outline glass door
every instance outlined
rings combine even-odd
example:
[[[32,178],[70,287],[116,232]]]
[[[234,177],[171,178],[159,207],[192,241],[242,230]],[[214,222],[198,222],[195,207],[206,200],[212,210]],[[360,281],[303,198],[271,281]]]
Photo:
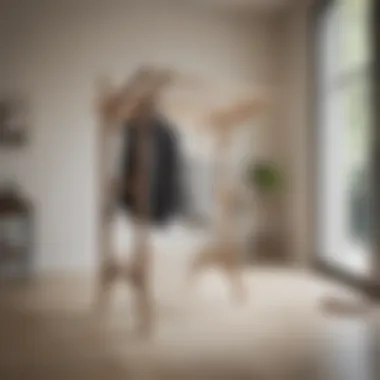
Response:
[[[318,77],[318,109],[317,116],[318,152],[317,156],[318,164],[318,226],[317,251],[325,263],[367,278],[370,273],[372,256],[371,219],[372,196],[371,191],[371,138],[372,124],[371,77],[372,63],[370,38],[370,0],[331,0],[325,8],[318,23]]]

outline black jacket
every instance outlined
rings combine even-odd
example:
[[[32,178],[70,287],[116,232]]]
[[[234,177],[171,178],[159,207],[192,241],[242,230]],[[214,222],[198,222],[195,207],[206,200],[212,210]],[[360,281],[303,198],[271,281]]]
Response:
[[[148,178],[149,188],[149,218],[152,223],[165,223],[179,210],[181,198],[181,190],[179,170],[180,161],[177,137],[168,122],[161,117],[157,115],[149,122],[149,133],[151,133],[151,149]],[[123,154],[122,155],[122,173],[127,187],[136,180],[137,171],[139,167],[137,150],[139,146],[139,139],[141,135],[139,128],[131,122],[127,122],[125,130]],[[137,214],[135,198],[131,192],[125,191],[121,195],[121,204],[124,209],[135,215]]]

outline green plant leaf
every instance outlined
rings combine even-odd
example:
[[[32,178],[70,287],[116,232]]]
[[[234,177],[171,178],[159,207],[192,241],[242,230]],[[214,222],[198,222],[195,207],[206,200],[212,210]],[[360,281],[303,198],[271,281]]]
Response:
[[[256,162],[251,165],[248,172],[249,180],[253,187],[261,193],[266,194],[272,194],[280,191],[283,186],[283,178],[282,174],[280,170],[276,165],[269,162]]]

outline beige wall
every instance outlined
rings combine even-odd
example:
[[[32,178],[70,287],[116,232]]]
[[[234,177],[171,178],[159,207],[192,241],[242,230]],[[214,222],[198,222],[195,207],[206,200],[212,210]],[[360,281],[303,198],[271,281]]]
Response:
[[[36,269],[40,272],[58,270],[78,270],[92,268],[96,263],[97,199],[96,142],[96,128],[92,107],[94,77],[100,72],[107,72],[120,82],[142,62],[153,62],[173,66],[185,71],[201,74],[207,77],[275,85],[278,81],[279,48],[278,44],[279,34],[272,19],[226,15],[219,13],[169,7],[128,6],[128,2],[91,2],[90,8],[88,2],[26,2],[20,7],[20,1],[10,2],[0,15],[3,40],[2,53],[4,79],[1,90],[24,94],[30,97],[32,111],[30,144],[21,150],[0,152],[0,179],[13,178],[21,184],[35,203],[37,231],[36,248]]]
[[[309,35],[310,31],[309,5],[305,2],[289,11],[286,17],[284,39],[284,44],[286,48],[283,83],[284,87],[283,113],[286,124],[287,138],[283,139],[287,145],[288,156],[287,161],[289,165],[291,189],[288,193],[288,199],[287,203],[288,211],[289,230],[292,242],[292,251],[297,265],[306,268],[310,266],[312,257],[313,234],[312,213],[313,205],[311,183],[311,171],[312,163],[310,159],[310,138],[312,123],[310,110],[311,90],[311,81],[309,45],[310,41]]]

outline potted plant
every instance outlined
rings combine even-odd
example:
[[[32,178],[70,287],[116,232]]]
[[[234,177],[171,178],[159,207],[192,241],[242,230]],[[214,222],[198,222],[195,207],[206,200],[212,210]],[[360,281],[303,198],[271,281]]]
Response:
[[[254,189],[261,196],[266,197],[274,195],[279,193],[283,186],[283,178],[281,170],[273,163],[264,161],[258,161],[260,162],[255,162],[250,165],[248,173],[249,173],[249,180]]]
[[[253,241],[253,253],[266,258],[276,258],[284,254],[284,248],[282,243],[280,243],[280,226],[279,221],[281,220],[280,213],[280,198],[285,184],[283,172],[277,164],[268,160],[259,160],[252,163],[248,168],[248,182],[253,190],[254,202],[254,206],[255,229]]]

